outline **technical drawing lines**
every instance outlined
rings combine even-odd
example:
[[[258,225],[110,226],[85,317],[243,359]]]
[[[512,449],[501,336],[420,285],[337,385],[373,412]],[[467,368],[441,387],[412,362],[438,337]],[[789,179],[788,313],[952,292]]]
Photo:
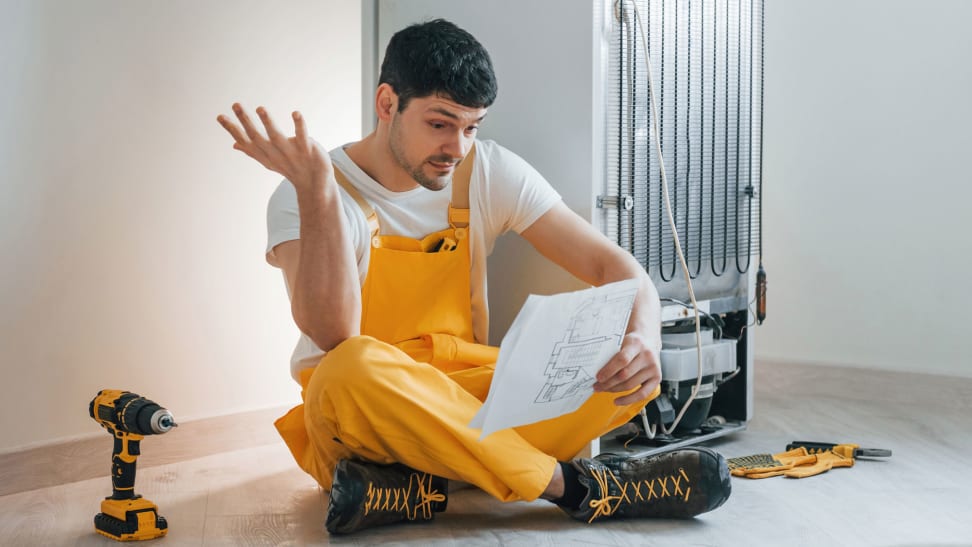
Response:
[[[563,340],[555,343],[544,372],[546,380],[535,399],[535,403],[546,403],[566,399],[589,390],[595,381],[596,369],[605,363],[598,361],[598,357],[604,354],[606,346],[613,349],[618,347],[625,332],[633,300],[637,292],[636,288],[611,293],[585,301],[576,308]]]

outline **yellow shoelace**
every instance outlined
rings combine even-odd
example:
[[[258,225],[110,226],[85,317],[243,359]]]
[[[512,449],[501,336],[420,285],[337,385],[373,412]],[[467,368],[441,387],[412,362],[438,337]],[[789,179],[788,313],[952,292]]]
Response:
[[[620,481],[612,471],[608,469],[592,470],[592,474],[605,497],[590,501],[589,506],[596,510],[588,522],[592,522],[598,517],[612,515],[622,503],[632,503],[638,501],[650,501],[667,497],[681,497],[686,503],[690,497],[691,487],[687,485],[690,481],[683,469],[679,469],[678,474],[637,481]],[[608,495],[609,481],[613,482],[619,490],[619,495],[613,496]],[[686,484],[684,491],[682,487],[683,480]]]
[[[372,511],[382,511],[403,512],[409,520],[415,520],[417,513],[421,509],[424,520],[432,517],[432,503],[445,501],[446,496],[431,487],[432,475],[425,473],[420,474],[416,472],[411,474],[408,487],[402,488],[377,488],[370,482],[366,493],[365,508],[365,516]],[[410,501],[416,492],[421,500],[417,503],[411,504]]]

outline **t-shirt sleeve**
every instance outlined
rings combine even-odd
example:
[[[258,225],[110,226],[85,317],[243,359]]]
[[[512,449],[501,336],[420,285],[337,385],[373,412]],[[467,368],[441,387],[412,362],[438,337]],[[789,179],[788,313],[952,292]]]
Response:
[[[275,247],[283,242],[300,239],[300,225],[298,204],[296,190],[290,182],[285,179],[278,186],[269,199],[267,210],[267,223],[268,237],[266,251],[266,259],[268,263],[276,267],[280,267],[274,252]]]
[[[268,235],[266,251],[266,259],[269,264],[276,267],[280,267],[273,249],[279,244],[300,238],[300,218],[296,191],[292,184],[286,178],[280,184],[269,199],[267,210],[267,227]],[[368,230],[367,222],[363,214],[347,193],[340,187],[343,213],[342,220],[348,226],[360,271],[365,247],[363,243],[371,238],[364,235]]]
[[[494,221],[501,222],[500,231],[512,230],[519,233],[526,229],[561,200],[561,196],[535,168],[516,154],[494,143],[488,166],[491,208]]]

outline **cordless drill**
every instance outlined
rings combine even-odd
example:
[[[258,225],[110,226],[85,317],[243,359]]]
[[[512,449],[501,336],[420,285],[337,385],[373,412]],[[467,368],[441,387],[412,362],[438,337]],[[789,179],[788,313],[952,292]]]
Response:
[[[131,392],[118,390],[101,390],[89,405],[89,415],[114,437],[112,460],[112,477],[113,494],[102,501],[101,512],[94,517],[95,528],[98,533],[120,541],[145,540],[164,536],[167,532],[167,521],[159,515],[157,506],[134,492],[137,458],[140,454],[140,443],[144,435],[165,433],[177,425],[171,413],[154,402]]]

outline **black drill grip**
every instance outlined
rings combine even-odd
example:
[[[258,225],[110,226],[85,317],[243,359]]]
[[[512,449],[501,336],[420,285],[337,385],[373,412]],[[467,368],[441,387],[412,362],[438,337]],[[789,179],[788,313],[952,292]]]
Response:
[[[136,463],[137,457],[140,453],[140,441],[131,439],[125,434],[115,433],[112,462],[112,479],[113,493],[111,498],[116,500],[135,499],[134,487],[136,472]]]

